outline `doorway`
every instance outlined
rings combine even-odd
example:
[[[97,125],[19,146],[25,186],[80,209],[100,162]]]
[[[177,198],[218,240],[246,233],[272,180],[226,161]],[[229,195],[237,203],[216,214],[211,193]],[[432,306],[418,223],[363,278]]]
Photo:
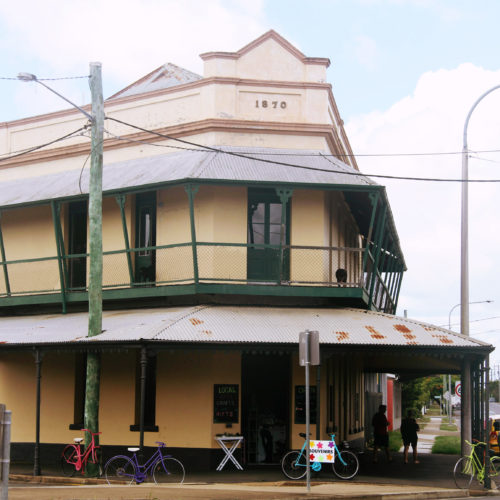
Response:
[[[137,249],[135,253],[135,284],[143,284],[154,285],[156,278],[156,252],[154,248],[156,244],[156,192],[148,192],[136,194],[135,221],[136,230],[135,233],[135,248]]]
[[[87,272],[87,201],[79,201],[69,203],[68,208],[68,256],[68,283],[67,285],[70,291],[82,291],[86,290]]]
[[[242,432],[245,439],[245,459],[248,464],[260,464],[279,463],[288,446],[288,441],[290,397],[290,379],[291,375],[290,358],[289,354],[259,354],[243,354],[242,359]]]

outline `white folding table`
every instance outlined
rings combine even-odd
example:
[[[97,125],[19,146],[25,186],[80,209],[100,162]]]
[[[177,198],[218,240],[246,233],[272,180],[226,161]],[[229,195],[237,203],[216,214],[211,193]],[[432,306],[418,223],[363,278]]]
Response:
[[[215,439],[225,454],[224,458],[222,460],[218,466],[216,470],[220,472],[230,459],[239,470],[243,470],[243,467],[239,463],[234,456],[234,452],[243,441],[243,436],[216,436]]]

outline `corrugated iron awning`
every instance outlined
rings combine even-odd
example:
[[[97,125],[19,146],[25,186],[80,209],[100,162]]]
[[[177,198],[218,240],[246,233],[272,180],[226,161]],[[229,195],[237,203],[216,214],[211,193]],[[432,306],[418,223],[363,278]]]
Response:
[[[491,345],[427,323],[382,313],[348,308],[333,309],[261,307],[204,305],[199,306],[117,311],[104,311],[103,316],[103,333],[91,338],[87,337],[88,315],[84,313],[19,317],[3,317],[0,323],[0,344],[7,346],[38,346],[59,344],[104,343],[125,343],[145,341],[160,344],[272,344],[281,345],[298,343],[299,333],[307,329],[319,331],[321,345],[329,346],[406,347],[473,348],[487,352],[493,349]]]

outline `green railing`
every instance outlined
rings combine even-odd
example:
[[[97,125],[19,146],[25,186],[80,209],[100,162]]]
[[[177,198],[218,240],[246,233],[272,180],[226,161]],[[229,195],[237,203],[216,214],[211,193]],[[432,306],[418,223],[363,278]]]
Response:
[[[303,295],[311,295],[315,288],[358,289],[368,296],[370,305],[376,309],[389,312],[394,312],[402,272],[395,257],[386,252],[380,260],[374,245],[365,248],[301,246],[293,245],[266,245],[235,243],[188,242],[144,248],[123,249],[103,252],[103,290],[132,289],[140,287],[162,287],[182,284],[189,285],[217,284],[247,286],[258,285],[279,286],[285,296],[288,288],[303,287]],[[67,295],[86,291],[88,280],[84,271],[89,269],[89,254],[80,254],[7,261],[2,262],[4,280],[0,275],[0,304],[5,297],[53,294]],[[150,254],[152,265],[149,276],[135,276],[135,259],[138,252]],[[338,282],[336,275],[337,269],[346,269],[347,277],[346,282]],[[74,283],[74,268],[77,264],[83,271],[83,280],[80,274],[80,283]],[[336,295],[341,296],[341,291],[337,290]]]

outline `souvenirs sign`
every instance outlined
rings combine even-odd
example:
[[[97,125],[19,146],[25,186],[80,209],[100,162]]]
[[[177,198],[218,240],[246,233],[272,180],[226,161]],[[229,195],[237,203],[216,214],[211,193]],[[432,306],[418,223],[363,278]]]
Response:
[[[316,441],[310,440],[310,462],[333,463],[335,458],[335,446],[333,441]]]

